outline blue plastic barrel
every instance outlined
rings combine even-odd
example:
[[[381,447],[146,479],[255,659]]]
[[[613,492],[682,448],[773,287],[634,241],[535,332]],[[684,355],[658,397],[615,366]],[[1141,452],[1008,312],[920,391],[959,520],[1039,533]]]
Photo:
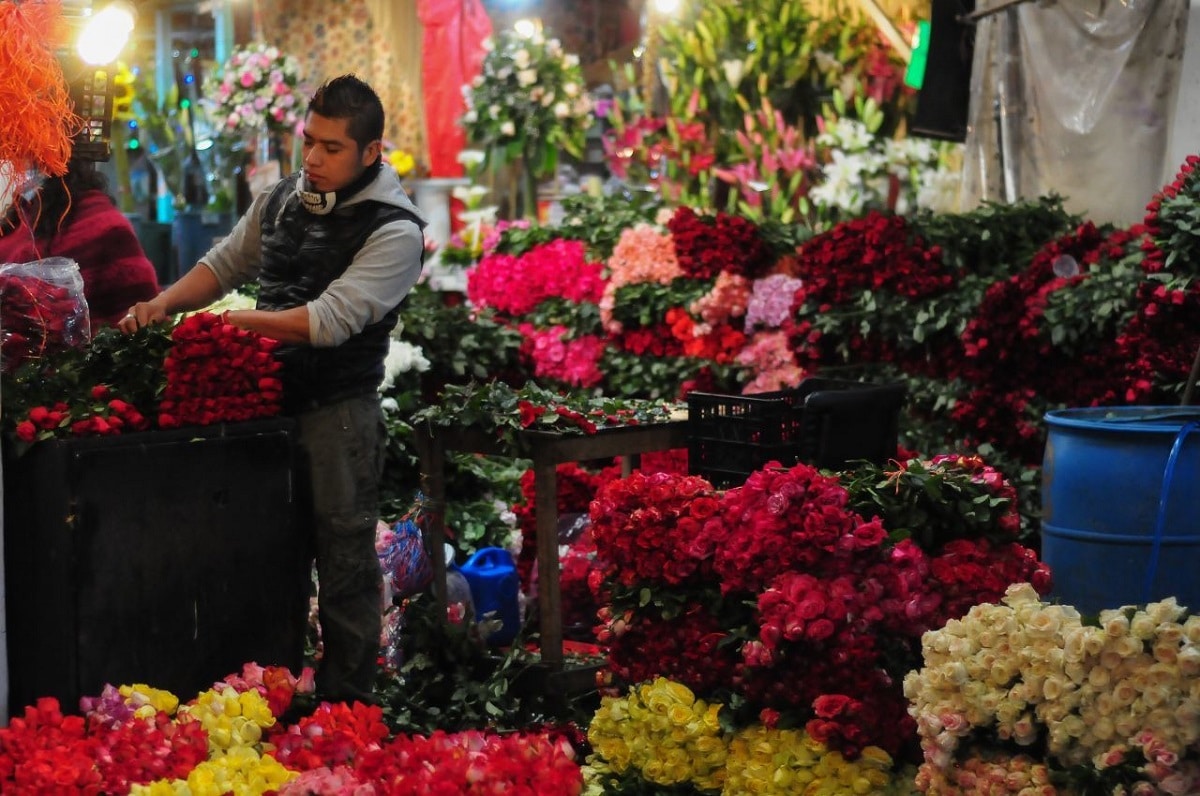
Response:
[[[459,568],[469,584],[477,621],[492,618],[500,619],[503,625],[487,637],[488,644],[501,645],[510,643],[516,637],[521,625],[519,598],[519,578],[513,557],[506,549],[494,547],[486,547],[478,550]],[[490,613],[494,613],[494,617],[486,617]]]
[[[1046,413],[1048,432],[1042,471],[1042,558],[1050,568],[1054,583],[1051,597],[1091,615],[1102,609],[1155,601],[1173,596],[1183,605],[1200,610],[1200,407],[1132,406],[1065,409]]]

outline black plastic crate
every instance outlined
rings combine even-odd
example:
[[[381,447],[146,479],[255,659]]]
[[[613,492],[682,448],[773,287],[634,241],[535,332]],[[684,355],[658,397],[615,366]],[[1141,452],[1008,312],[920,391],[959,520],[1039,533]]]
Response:
[[[795,389],[744,396],[693,392],[688,395],[688,438],[689,472],[709,479],[715,486],[726,488],[741,484],[749,475],[773,460],[789,467],[802,461],[826,469],[843,469],[855,460],[882,463],[895,456],[898,440],[899,415],[906,396],[902,383],[878,384],[814,377],[803,380]]]

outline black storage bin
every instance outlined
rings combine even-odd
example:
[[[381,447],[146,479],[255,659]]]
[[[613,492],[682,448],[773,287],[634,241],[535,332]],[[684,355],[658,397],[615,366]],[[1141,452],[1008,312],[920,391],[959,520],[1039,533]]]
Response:
[[[884,462],[895,456],[898,442],[899,415],[905,399],[905,387],[899,383],[875,384],[810,376],[794,389],[743,396],[693,392],[688,395],[688,438],[689,472],[706,478],[717,487],[726,488],[742,484],[749,475],[773,460],[789,467],[802,461],[824,469],[842,469],[855,461]]]
[[[185,702],[249,661],[299,668],[303,661],[310,579],[306,539],[301,531],[292,482],[294,444],[291,421],[283,419],[97,438],[43,441],[18,457],[4,451],[4,541],[11,713],[43,696],[56,696],[67,712],[77,711],[79,697],[98,694],[105,684],[144,683],[171,691]]]

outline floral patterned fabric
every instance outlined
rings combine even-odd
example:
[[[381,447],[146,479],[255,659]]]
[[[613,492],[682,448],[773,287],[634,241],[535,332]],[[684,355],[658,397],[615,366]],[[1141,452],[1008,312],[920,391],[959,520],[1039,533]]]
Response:
[[[423,114],[420,104],[420,77],[404,54],[415,46],[409,33],[419,36],[414,2],[392,3],[391,14],[372,13],[372,9],[383,4],[361,0],[262,0],[260,10],[263,38],[296,57],[301,62],[301,72],[311,91],[329,77],[352,72],[368,81],[381,96],[387,115],[385,138],[397,148],[416,153],[420,161],[426,149]]]

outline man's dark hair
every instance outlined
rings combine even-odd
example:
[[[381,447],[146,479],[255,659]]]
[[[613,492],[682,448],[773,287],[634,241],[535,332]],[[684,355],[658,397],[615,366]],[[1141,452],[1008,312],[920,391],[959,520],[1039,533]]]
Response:
[[[385,120],[384,110],[379,96],[368,84],[351,73],[328,80],[316,90],[309,103],[308,111],[329,118],[348,120],[347,131],[358,145],[360,151],[373,141],[382,139]]]
[[[97,169],[93,161],[71,157],[66,173],[61,176],[47,176],[35,195],[28,199],[21,198],[14,202],[0,226],[0,234],[6,233],[18,226],[22,217],[34,227],[35,238],[48,238],[58,233],[67,216],[73,208],[74,197],[88,190],[96,189],[109,193],[107,177]]]

